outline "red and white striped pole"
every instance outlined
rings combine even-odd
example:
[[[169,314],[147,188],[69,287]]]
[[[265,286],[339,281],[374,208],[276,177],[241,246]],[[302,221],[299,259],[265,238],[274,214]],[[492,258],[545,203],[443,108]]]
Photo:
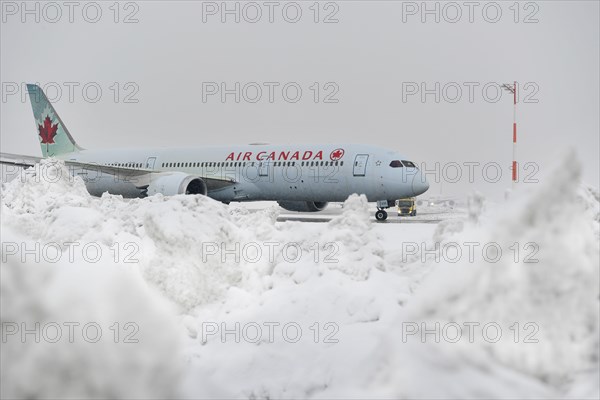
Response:
[[[516,158],[517,134],[517,123],[516,119],[517,113],[517,82],[514,80],[513,85],[507,84],[503,84],[502,88],[508,91],[513,94],[513,103],[514,107],[513,114],[513,146],[512,169],[512,178],[513,188],[516,183],[518,178],[517,173],[518,168]]]
[[[516,156],[517,134],[517,123],[516,119],[517,97],[517,92],[516,81],[514,81],[513,88],[513,101],[514,105],[513,120],[513,151],[512,172],[512,176],[513,186],[517,181],[517,165]]]

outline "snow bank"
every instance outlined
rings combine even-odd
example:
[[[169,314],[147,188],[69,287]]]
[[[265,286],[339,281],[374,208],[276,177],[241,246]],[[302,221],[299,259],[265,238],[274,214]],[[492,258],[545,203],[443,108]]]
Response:
[[[598,195],[580,185],[580,163],[571,154],[551,177],[530,195],[517,199],[482,223],[475,218],[465,223],[463,231],[453,230],[442,236],[446,243],[478,243],[480,250],[486,243],[502,249],[503,255],[496,261],[489,261],[496,256],[485,257],[481,251],[476,251],[472,263],[465,254],[455,263],[442,258],[439,262],[428,261],[432,271],[399,315],[398,324],[407,332],[418,331],[399,341],[397,336],[389,337],[379,349],[385,367],[375,380],[376,387],[388,387],[386,393],[398,397],[456,397],[460,398],[531,397],[555,397],[561,392],[567,395],[574,382],[584,376],[586,390],[576,395],[598,399],[600,289],[598,231]],[[437,388],[424,385],[420,373],[426,373],[428,380],[437,382]],[[440,326],[441,337],[425,333],[425,329],[436,331],[436,323]],[[456,325],[462,328],[462,340],[453,343],[456,337]],[[474,328],[473,343],[469,342],[468,327],[468,323]],[[407,366],[406,359],[416,362],[421,367]],[[486,323],[489,330],[483,333]]]
[[[2,188],[2,262],[0,286],[2,333],[1,371],[2,398],[166,398],[179,395],[184,363],[182,359],[182,335],[172,308],[158,293],[147,285],[134,264],[125,263],[122,256],[115,262],[111,239],[125,240],[132,236],[116,224],[113,232],[103,231],[107,213],[101,209],[106,203],[89,196],[81,180],[60,179],[60,175],[69,172],[63,167],[46,162],[29,173],[25,182],[14,181]],[[90,245],[87,252],[81,250],[84,245]]]

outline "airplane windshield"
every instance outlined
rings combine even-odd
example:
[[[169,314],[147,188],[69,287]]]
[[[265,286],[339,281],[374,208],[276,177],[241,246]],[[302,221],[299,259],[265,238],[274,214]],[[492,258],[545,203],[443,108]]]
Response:
[[[402,163],[407,167],[411,168],[415,168],[416,166],[413,162],[404,160],[402,160]]]
[[[403,164],[398,160],[394,160],[390,162],[390,167],[395,168],[403,167]]]

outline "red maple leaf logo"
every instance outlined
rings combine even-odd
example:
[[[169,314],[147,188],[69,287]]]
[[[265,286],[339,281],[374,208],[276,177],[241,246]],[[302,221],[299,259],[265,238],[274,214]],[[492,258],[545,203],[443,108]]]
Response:
[[[41,143],[47,144],[51,144],[55,143],[53,138],[57,135],[58,123],[53,125],[52,126],[52,121],[48,114],[44,121],[43,125],[38,125],[39,131],[39,135],[41,138]]]
[[[337,149],[333,151],[332,151],[330,155],[330,159],[333,161],[336,161],[342,158],[344,154],[344,150],[342,149]]]

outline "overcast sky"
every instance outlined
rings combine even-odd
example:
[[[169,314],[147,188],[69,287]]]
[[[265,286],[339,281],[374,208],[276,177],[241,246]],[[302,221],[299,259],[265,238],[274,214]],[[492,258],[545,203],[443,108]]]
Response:
[[[509,2],[440,3],[426,2],[431,13],[423,13],[423,2],[367,1],[242,3],[227,2],[228,9],[238,7],[240,23],[235,22],[236,14],[222,14],[222,2],[178,1],[155,1],[78,3],[70,8],[62,3],[26,3],[31,13],[23,13],[21,2],[2,2],[0,65],[2,88],[1,119],[1,151],[40,156],[37,134],[29,104],[22,95],[24,82],[39,82],[55,100],[55,107],[77,142],[86,148],[225,145],[255,142],[286,143],[370,143],[392,148],[433,171],[439,162],[439,173],[430,173],[431,194],[459,195],[474,189],[499,196],[510,183],[513,107],[511,94],[505,93],[496,101],[497,83],[518,81],[521,86],[517,115],[519,133],[518,161],[530,164],[520,177],[542,178],[553,169],[569,146],[575,149],[584,165],[584,180],[599,187],[599,70],[599,1],[563,1]],[[486,162],[502,165],[502,178],[493,184],[495,168],[482,170]],[[468,181],[466,162],[482,163],[472,168],[474,183]],[[231,91],[222,102],[220,90],[222,82]],[[461,166],[462,178],[455,182],[455,163]],[[235,83],[240,82],[240,102],[236,103]],[[421,90],[430,90],[423,100]],[[96,89],[103,91],[97,100]]]

